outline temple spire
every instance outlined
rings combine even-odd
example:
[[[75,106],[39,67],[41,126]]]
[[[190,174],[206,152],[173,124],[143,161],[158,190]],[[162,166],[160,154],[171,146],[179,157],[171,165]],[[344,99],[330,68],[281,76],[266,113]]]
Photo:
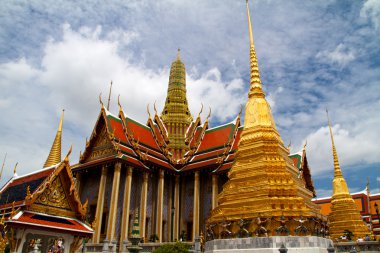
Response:
[[[113,84],[112,80],[111,80],[109,92],[109,94],[107,106],[107,110],[109,110],[111,96],[112,88],[112,84]]]
[[[338,159],[338,157],[335,145],[333,136],[332,131],[330,120],[327,108],[326,110],[327,116],[329,129],[332,145],[333,154],[334,168],[334,177],[343,177],[340,167]]]
[[[336,239],[343,234],[345,230],[349,230],[353,233],[354,237],[353,239],[359,238],[363,238],[367,234],[369,234],[368,229],[366,223],[362,219],[359,211],[356,206],[355,202],[349,192],[347,184],[343,176],[339,165],[338,158],[336,150],[330,121],[327,109],[326,110],[333,151],[334,167],[334,177],[332,182],[333,188],[333,193],[331,203],[331,212],[329,216],[330,224],[330,235],[332,239]]]
[[[255,50],[253,37],[252,26],[249,9],[248,0],[246,0],[247,13],[248,19],[248,25],[250,40],[250,86],[249,97],[255,94],[259,95],[260,96],[265,96],[262,90],[262,86],[259,71],[257,58]]]
[[[58,163],[61,162],[61,146],[62,128],[64,116],[64,111],[63,109],[59,124],[57,132],[52,146],[48,157],[44,165],[44,168],[49,167]]]

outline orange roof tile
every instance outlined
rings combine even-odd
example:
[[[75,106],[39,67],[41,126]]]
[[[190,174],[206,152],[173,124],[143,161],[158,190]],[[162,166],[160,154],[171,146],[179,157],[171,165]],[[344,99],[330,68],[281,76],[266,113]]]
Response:
[[[89,227],[83,223],[78,220],[59,216],[55,216],[44,214],[27,211],[21,211],[12,217],[11,219],[6,222],[16,226],[19,225],[24,227],[29,226],[34,228],[46,230],[46,229],[54,231],[64,232],[77,235],[86,236],[90,236],[93,234],[93,230]]]
[[[200,146],[197,153],[203,152],[205,151],[214,149],[218,147],[222,147],[232,138],[235,125],[232,123],[225,125],[216,128],[210,129],[207,130]]]

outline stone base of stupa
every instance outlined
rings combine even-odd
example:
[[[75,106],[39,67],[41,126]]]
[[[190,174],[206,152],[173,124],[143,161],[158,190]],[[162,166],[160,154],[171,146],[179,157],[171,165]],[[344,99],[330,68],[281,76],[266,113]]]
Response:
[[[314,236],[274,236],[270,237],[256,237],[244,238],[222,239],[217,239],[206,242],[205,249],[205,253],[274,253],[278,253],[283,244],[287,249],[287,253],[326,253],[329,246],[333,244],[332,240],[326,238]]]

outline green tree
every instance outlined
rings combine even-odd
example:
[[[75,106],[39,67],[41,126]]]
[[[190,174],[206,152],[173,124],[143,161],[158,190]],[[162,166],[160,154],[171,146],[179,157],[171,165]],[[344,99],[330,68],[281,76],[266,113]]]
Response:
[[[174,244],[164,244],[152,252],[155,253],[187,253],[190,248],[190,245],[184,244],[186,243],[177,242]]]

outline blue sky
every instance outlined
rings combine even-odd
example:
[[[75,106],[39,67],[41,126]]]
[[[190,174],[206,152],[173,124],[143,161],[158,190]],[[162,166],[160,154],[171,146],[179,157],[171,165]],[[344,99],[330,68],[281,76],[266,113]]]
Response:
[[[238,114],[241,104],[246,104],[249,81],[249,44],[245,1],[163,0],[159,1],[26,1],[4,1],[0,6],[0,134],[0,159],[8,153],[1,185],[12,176],[14,163],[19,162],[18,175],[42,168],[54,138],[62,108],[66,109],[63,131],[63,154],[73,143],[72,164],[78,160],[79,151],[84,149],[85,138],[90,135],[100,109],[98,97],[101,92],[106,102],[110,80],[114,83],[110,110],[117,114],[117,97],[119,93],[125,113],[142,122],[147,122],[146,105],[156,102],[160,111],[165,100],[170,65],[176,55],[177,48],[181,48],[181,57],[186,66],[188,98],[193,115],[197,114],[202,103],[212,109],[211,126],[229,122]],[[380,123],[380,0],[355,1],[303,1],[257,0],[250,3],[255,43],[263,85],[277,125],[285,144],[292,143],[292,152],[298,152],[307,139],[307,153],[318,195],[322,197],[331,193],[332,165],[331,143],[328,134],[325,108],[329,109],[341,167],[352,192],[363,190],[368,176],[373,192],[379,192],[380,176],[380,132],[377,127]]]

